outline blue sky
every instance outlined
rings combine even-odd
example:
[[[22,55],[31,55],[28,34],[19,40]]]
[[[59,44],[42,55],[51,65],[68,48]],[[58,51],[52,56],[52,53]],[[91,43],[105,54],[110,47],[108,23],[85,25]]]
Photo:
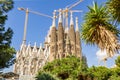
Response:
[[[25,13],[24,11],[20,11],[16,8],[20,7],[29,8],[29,10],[35,11],[46,14],[52,16],[53,11],[62,8],[62,9],[66,7],[68,5],[74,4],[76,2],[80,0],[13,0],[15,1],[14,8],[14,9],[9,12],[8,15],[8,19],[5,26],[7,29],[7,27],[11,27],[13,29],[14,33],[12,41],[12,46],[17,50],[19,50],[20,46],[22,42],[23,36],[23,29],[24,25]],[[47,32],[52,24],[52,20],[49,18],[41,16],[35,14],[29,13],[28,23],[27,32],[27,43],[30,42],[31,42],[31,46],[32,44],[33,46],[34,42],[37,42],[38,47],[41,42],[42,44],[44,40],[47,33]],[[83,40],[82,43],[82,50],[83,54],[87,57],[87,62],[89,66],[96,65],[97,67],[98,63],[98,60],[96,56],[96,52],[98,51],[98,48],[95,46],[86,45]],[[93,0],[85,0],[80,3],[80,4],[73,8],[71,9],[76,10],[81,10],[84,12],[80,13],[73,13],[74,17],[78,16],[79,20],[79,28],[81,28],[81,23],[83,23],[83,18],[84,14],[88,11],[87,7],[88,5],[92,5]],[[107,64],[109,67],[113,65],[114,65],[114,58],[110,58],[109,60],[108,58]],[[95,0],[100,4],[105,3],[103,2],[107,0]],[[12,71],[12,67],[9,68],[4,70],[4,72]]]

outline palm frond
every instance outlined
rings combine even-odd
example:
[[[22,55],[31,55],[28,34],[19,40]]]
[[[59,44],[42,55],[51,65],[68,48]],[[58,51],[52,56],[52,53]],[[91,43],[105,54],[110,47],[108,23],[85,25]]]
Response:
[[[113,20],[117,20],[120,24],[120,0],[109,0],[106,4],[108,10],[111,14],[113,18]]]
[[[93,7],[89,6],[88,5],[89,10],[90,11],[86,13],[84,19],[85,21],[82,26],[82,35],[83,41],[84,39],[86,43],[89,44],[95,45],[95,44],[102,50],[104,50],[104,48],[107,52],[109,56],[113,56],[114,54],[118,52],[118,47],[117,49],[118,43],[118,36],[120,31],[114,26],[110,23],[110,19],[111,19],[109,14],[107,13],[106,8],[107,7],[101,6],[99,7],[96,2],[93,5]]]

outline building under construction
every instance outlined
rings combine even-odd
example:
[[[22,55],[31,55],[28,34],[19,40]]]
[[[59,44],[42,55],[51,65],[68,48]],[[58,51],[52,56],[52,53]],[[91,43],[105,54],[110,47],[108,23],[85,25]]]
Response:
[[[60,59],[66,57],[66,56],[70,56],[72,55],[77,57],[82,58],[82,52],[81,47],[80,34],[78,25],[78,19],[76,16],[75,21],[73,16],[71,11],[70,18],[69,22],[70,20],[69,26],[68,24],[65,20],[63,23],[63,10],[60,9],[58,13],[59,13],[57,25],[56,22],[56,17],[57,17],[55,13],[56,13],[56,10],[53,14],[53,19],[52,26],[50,26],[50,28],[44,42],[43,47],[41,44],[40,47],[36,46],[36,42],[33,47],[30,44],[26,45],[27,44],[23,43],[22,44],[19,51],[17,51],[16,58],[16,62],[14,66],[14,72],[20,75],[35,75],[38,71],[41,68],[46,64],[44,63],[50,62],[56,59]],[[26,80],[28,79],[23,79]],[[64,23],[66,24],[63,24]]]

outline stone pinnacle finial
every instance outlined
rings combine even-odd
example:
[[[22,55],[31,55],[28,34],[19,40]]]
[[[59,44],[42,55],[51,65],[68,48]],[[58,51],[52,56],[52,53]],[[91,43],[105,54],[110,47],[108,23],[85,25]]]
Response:
[[[27,48],[28,48],[32,45],[31,44],[29,41],[28,44]]]
[[[59,19],[58,23],[62,23],[62,9],[59,9]]]
[[[33,52],[37,52],[37,46],[36,42],[34,43]]]
[[[42,49],[42,43],[40,43],[40,49]]]
[[[56,11],[54,11],[53,14],[53,18],[52,27],[55,27],[56,25],[55,21],[56,17]]]
[[[76,31],[79,31],[78,22],[78,17],[76,17]]]
[[[70,25],[74,25],[73,19],[73,15],[71,11],[70,20]]]
[[[34,46],[35,48],[37,46],[35,41]]]

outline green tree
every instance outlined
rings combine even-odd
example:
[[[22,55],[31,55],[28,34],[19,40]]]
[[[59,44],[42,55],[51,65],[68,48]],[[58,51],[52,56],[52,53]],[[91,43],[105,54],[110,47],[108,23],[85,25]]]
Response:
[[[120,24],[120,0],[108,0],[106,4],[107,4],[107,8],[109,12],[110,13],[111,13],[113,20],[117,20]]]
[[[13,1],[11,0],[0,0],[0,69],[6,68],[13,64],[14,60],[14,56],[15,52],[14,48],[13,48],[10,46],[12,37],[13,36],[13,32],[11,28],[5,29],[4,24],[5,26],[5,21],[6,21],[8,17],[7,17],[6,13],[12,9],[13,7]]]
[[[84,20],[84,22],[82,26],[82,39],[85,40],[86,43],[89,44],[93,45],[97,44],[98,47],[102,50],[104,50],[104,48],[107,52],[109,56],[113,56],[114,54],[118,52],[118,47],[117,42],[118,44],[118,38],[119,32],[117,28],[111,24],[110,19],[111,19],[110,16],[107,11],[106,7],[101,5],[102,6],[98,6],[96,2],[95,3],[94,1],[93,6],[88,6],[89,10],[85,15]]]
[[[120,57],[119,55],[115,61],[115,63],[119,68],[120,66]]]
[[[87,65],[85,61],[80,61],[80,59],[73,56],[68,56],[68,57],[61,59],[57,59],[51,62],[46,64],[43,68],[43,69],[38,72],[42,72],[40,73],[46,72],[56,76],[58,78],[64,80],[65,79],[69,80],[73,80],[77,79],[78,76],[80,72],[82,72],[86,70],[87,70]]]
[[[110,80],[120,80],[120,67],[117,67],[109,69],[111,70],[111,74],[112,74],[109,79]]]
[[[120,76],[116,75],[111,75],[113,76],[110,76],[109,80],[120,80]]]
[[[89,75],[95,79],[93,80],[108,80],[111,75],[111,71],[107,68],[102,66],[96,67],[92,66],[94,67],[89,68],[88,71]]]
[[[39,73],[38,75],[37,73],[36,80],[55,80],[57,79],[53,78],[53,76],[47,73]]]

